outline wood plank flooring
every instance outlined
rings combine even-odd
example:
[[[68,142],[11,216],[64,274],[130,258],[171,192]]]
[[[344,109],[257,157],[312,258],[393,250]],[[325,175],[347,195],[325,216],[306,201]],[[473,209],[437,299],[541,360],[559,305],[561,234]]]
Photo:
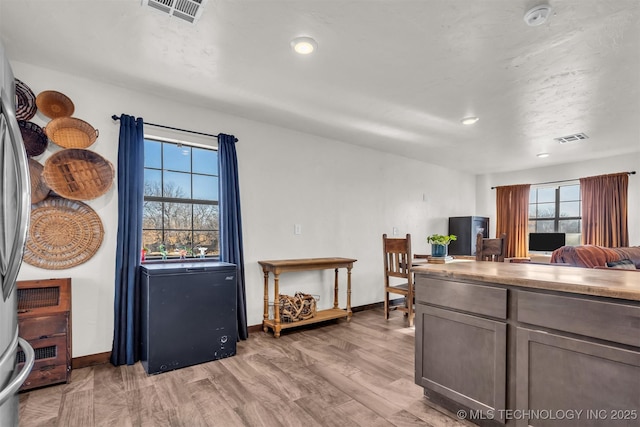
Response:
[[[302,328],[285,330],[279,339],[274,339],[272,333],[253,333],[248,340],[239,343],[236,356],[148,377],[140,364],[116,367],[109,364],[73,370],[70,383],[38,389],[20,394],[20,427],[50,426],[63,427],[126,426],[179,427],[218,426],[312,427],[317,426],[445,426],[449,427],[470,426],[469,422],[457,420],[453,414],[427,401],[422,395],[422,388],[414,384],[414,329],[407,327],[401,313],[394,311],[387,322],[380,308],[355,313],[351,322],[340,320]]]

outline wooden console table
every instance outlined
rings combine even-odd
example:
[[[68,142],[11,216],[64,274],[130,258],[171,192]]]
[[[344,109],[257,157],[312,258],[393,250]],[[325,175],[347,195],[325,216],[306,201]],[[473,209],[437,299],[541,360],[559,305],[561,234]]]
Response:
[[[351,270],[356,259],[342,258],[310,258],[306,259],[275,260],[259,261],[264,273],[264,306],[263,329],[266,333],[270,327],[274,332],[274,337],[278,338],[282,329],[290,328],[345,317],[349,320],[352,316],[351,305]],[[279,275],[284,272],[289,272],[317,270],[335,269],[333,309],[319,310],[313,318],[289,323],[280,322],[279,297]],[[340,309],[338,299],[338,268],[347,268],[347,296],[346,309]],[[269,320],[269,304],[268,300],[269,286],[269,272],[274,274],[274,318]]]

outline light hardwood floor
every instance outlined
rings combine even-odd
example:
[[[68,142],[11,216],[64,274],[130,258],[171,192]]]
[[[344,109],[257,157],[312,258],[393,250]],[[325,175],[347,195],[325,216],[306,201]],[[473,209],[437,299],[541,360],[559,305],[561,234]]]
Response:
[[[351,322],[334,321],[301,329],[288,329],[278,340],[270,333],[253,333],[248,340],[239,343],[236,356],[148,377],[140,364],[116,367],[109,364],[74,370],[69,384],[48,387],[20,394],[20,427],[42,426],[80,427],[101,426],[182,426],[186,427],[209,426],[302,426],[306,427],[321,426],[470,426],[468,422],[457,420],[453,414],[428,402],[422,395],[422,389],[414,384],[414,329],[407,327],[401,313],[393,312],[389,321],[385,321],[382,309],[373,309],[355,313]]]

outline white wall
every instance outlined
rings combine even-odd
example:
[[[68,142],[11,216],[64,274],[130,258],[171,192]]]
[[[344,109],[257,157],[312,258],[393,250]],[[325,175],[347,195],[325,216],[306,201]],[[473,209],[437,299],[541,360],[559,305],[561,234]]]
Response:
[[[477,176],[476,191],[476,214],[484,216],[489,216],[491,224],[491,236],[495,236],[496,212],[495,191],[490,187],[506,185],[546,182],[571,179],[636,170],[637,174],[629,176],[628,199],[628,224],[630,246],[640,245],[640,151],[630,155],[617,156],[588,161],[544,167],[513,172],[481,175]]]
[[[36,95],[43,90],[57,90],[71,97],[76,107],[74,115],[99,129],[101,135],[91,148],[117,165],[118,122],[112,122],[111,115],[124,113],[144,118],[148,122],[210,133],[222,132],[237,135],[244,237],[248,325],[261,324],[263,309],[263,275],[256,261],[266,259],[336,256],[357,258],[352,277],[352,306],[358,306],[383,301],[381,235],[397,227],[399,234],[412,233],[414,253],[425,253],[428,249],[425,239],[428,234],[447,232],[448,216],[474,215],[476,177],[468,174],[450,171],[445,168],[232,116],[132,91],[21,63],[12,63],[15,76],[30,86]],[[68,270],[43,270],[24,263],[18,280],[72,277],[73,357],[110,351],[112,343],[115,253],[117,224],[117,188],[115,184],[105,196],[87,202],[101,217],[105,230],[104,242],[96,255],[86,263]],[[282,275],[280,293],[292,293],[298,290],[321,295],[320,308],[330,308],[333,271]],[[345,303],[345,274],[341,271],[340,305]],[[42,163],[57,148],[52,145],[38,160]],[[39,114],[32,121],[44,126],[49,119]],[[294,224],[302,225],[302,234],[294,235]],[[160,135],[159,131],[149,126],[144,133]]]

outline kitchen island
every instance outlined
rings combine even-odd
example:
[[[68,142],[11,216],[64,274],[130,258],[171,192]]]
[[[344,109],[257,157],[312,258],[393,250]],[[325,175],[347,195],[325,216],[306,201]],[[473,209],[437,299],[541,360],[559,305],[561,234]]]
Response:
[[[414,268],[416,288],[416,334],[415,382],[423,387],[427,398],[450,409],[460,417],[480,425],[535,426],[637,426],[640,422],[640,273],[631,271],[590,269],[564,266],[517,263],[470,262],[446,264],[428,264]]]

